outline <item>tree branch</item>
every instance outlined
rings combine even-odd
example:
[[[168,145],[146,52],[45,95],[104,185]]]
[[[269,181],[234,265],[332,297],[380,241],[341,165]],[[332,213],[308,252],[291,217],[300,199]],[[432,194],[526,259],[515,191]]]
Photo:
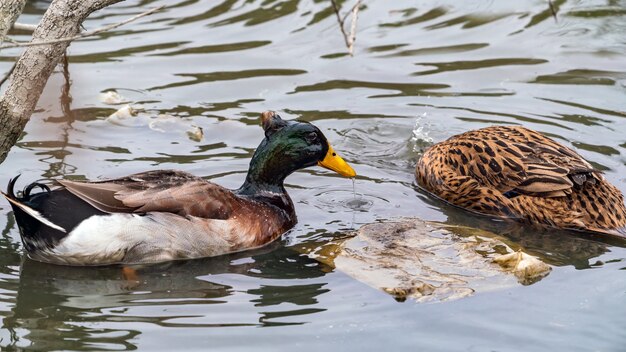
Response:
[[[35,25],[19,23],[15,22],[17,23],[14,23],[12,28],[16,30],[19,30],[32,32],[36,29],[37,25]]]
[[[17,141],[30,117],[43,90],[49,77],[70,43],[66,40],[55,44],[41,45],[28,47],[21,55],[10,78],[10,82],[4,94],[0,99],[0,138],[0,162],[4,161],[9,150]],[[33,34],[33,42],[40,42],[57,38],[75,37],[80,31],[80,25],[91,13],[105,7],[124,0],[53,0]]]
[[[4,38],[19,16],[22,12],[25,5],[26,0],[3,0],[0,4],[0,43],[4,41]]]

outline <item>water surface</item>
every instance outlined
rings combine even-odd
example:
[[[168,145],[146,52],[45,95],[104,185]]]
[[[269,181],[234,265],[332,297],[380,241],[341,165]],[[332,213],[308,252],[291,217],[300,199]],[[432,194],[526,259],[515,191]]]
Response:
[[[232,189],[242,184],[251,155],[263,136],[257,117],[264,110],[276,110],[285,118],[297,118],[315,123],[357,172],[356,191],[365,202],[354,210],[345,204],[353,199],[352,182],[321,168],[311,168],[292,175],[287,182],[299,216],[299,225],[276,243],[256,251],[229,256],[150,266],[140,270],[141,283],[129,286],[118,267],[74,268],[43,264],[26,259],[8,203],[0,203],[0,345],[3,349],[82,350],[170,350],[188,349],[251,350],[370,350],[375,348],[441,351],[622,350],[626,339],[625,244],[593,237],[498,226],[451,208],[416,190],[412,171],[420,151],[429,144],[466,130],[497,124],[517,124],[538,130],[577,150],[621,190],[626,192],[626,20],[623,1],[553,1],[559,16],[555,22],[546,1],[365,1],[360,13],[354,58],[348,56],[329,1],[127,1],[95,13],[84,25],[88,30],[119,21],[158,5],[168,5],[164,11],[118,29],[72,44],[69,50],[69,89],[61,67],[53,74],[23,137],[0,167],[0,184],[20,172],[24,181],[45,178],[97,179],[159,168],[175,168],[203,176]],[[401,216],[491,228],[554,266],[552,274],[539,283],[496,291],[457,301],[433,304],[397,303],[391,297],[299,253],[320,246],[365,223]],[[144,120],[116,125],[103,119],[120,107],[101,103],[99,93],[114,90],[144,110]],[[20,22],[37,23],[49,2],[30,1]],[[0,73],[8,70],[19,49],[0,51]],[[202,128],[205,136],[199,141],[190,140],[185,132],[191,124]],[[151,124],[158,114],[177,118]]]

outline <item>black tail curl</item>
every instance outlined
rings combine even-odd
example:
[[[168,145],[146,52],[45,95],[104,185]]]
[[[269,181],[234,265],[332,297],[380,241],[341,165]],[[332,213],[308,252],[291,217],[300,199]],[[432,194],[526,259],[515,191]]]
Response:
[[[22,192],[18,191],[16,196],[14,190],[16,182],[21,175],[22,174],[18,174],[17,176],[9,180],[7,188],[7,195],[12,199],[20,201],[27,201],[30,199],[32,190],[39,187],[43,191],[49,193],[51,192],[51,189],[45,184],[38,182],[39,180],[32,183],[26,186]]]
[[[19,228],[22,240],[27,252],[32,253],[45,249],[54,248],[67,234],[67,230],[76,226],[75,222],[71,222],[71,217],[76,211],[68,212],[66,207],[58,207],[57,199],[66,197],[70,192],[65,191],[60,193],[50,189],[50,187],[38,180],[29,184],[21,191],[15,191],[15,185],[20,175],[17,176],[9,180],[6,192],[0,193],[7,198],[13,210],[13,213]],[[41,189],[43,192],[32,192],[37,188]]]

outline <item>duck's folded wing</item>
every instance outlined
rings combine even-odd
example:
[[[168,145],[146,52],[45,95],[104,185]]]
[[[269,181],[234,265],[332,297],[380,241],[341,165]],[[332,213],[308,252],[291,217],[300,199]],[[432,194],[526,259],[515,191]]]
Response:
[[[486,135],[479,146],[472,151],[472,159],[469,163],[472,167],[472,173],[484,183],[499,190],[504,193],[546,197],[555,197],[567,195],[575,185],[579,186],[586,182],[592,182],[602,178],[601,174],[579,155],[575,152],[534,131],[519,127],[511,127],[502,131],[491,132]],[[463,162],[463,156],[455,155],[459,163]]]
[[[116,179],[86,183],[63,180],[58,182],[70,192],[101,211],[111,213],[121,212],[132,213],[161,212],[173,213],[183,216],[187,215],[214,219],[224,219],[228,218],[237,199],[231,191],[222,187],[190,174],[177,171],[164,170],[147,172]]]

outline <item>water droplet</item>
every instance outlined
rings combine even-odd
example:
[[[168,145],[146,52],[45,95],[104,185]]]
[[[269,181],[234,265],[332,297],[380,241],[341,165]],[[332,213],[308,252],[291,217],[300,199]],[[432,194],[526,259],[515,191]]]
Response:
[[[372,201],[368,200],[365,199],[361,197],[357,197],[355,182],[355,178],[352,178],[353,188],[353,199],[345,202],[344,205],[349,208],[356,211],[366,211],[370,209],[373,203]]]

